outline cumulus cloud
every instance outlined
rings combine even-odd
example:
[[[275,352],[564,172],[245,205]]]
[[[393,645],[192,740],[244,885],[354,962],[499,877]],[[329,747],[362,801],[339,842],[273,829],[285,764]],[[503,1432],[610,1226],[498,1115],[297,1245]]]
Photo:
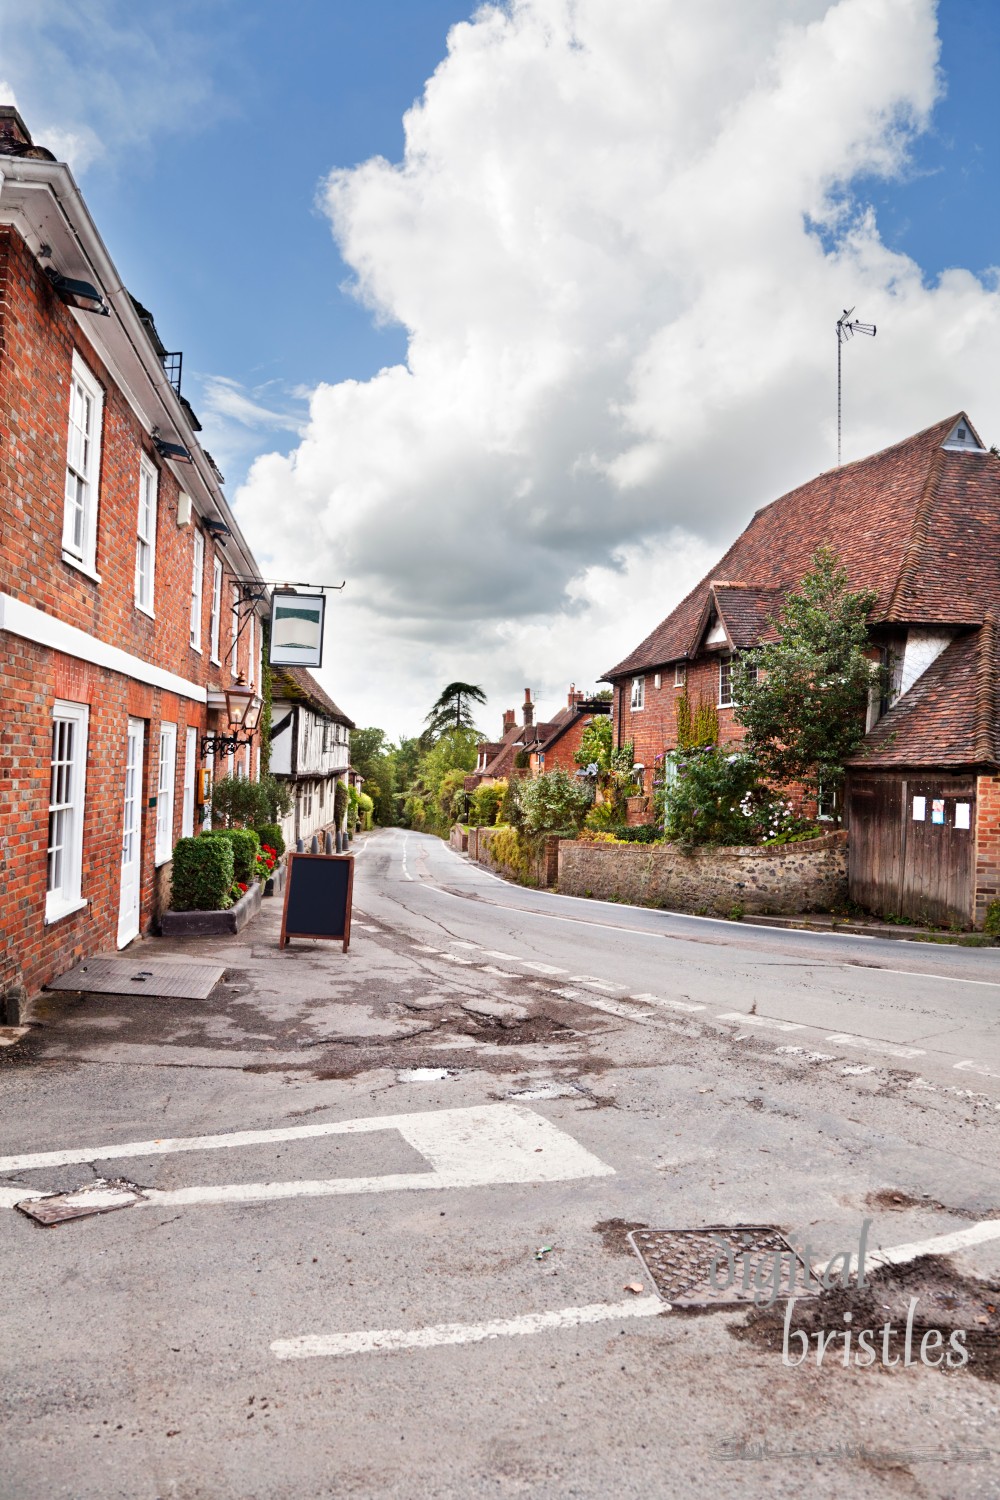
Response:
[[[835,318],[845,305],[879,325],[878,339],[846,350],[845,458],[888,444],[962,406],[985,423],[1000,391],[993,355],[1000,312],[998,288],[958,269],[927,286],[918,265],[883,245],[873,215],[851,195],[856,177],[901,173],[914,133],[926,127],[941,87],[933,0],[623,0],[518,0],[484,7],[449,34],[447,55],[406,118],[405,158],[332,171],[320,197],[359,298],[378,320],[402,324],[408,335],[407,364],[314,391],[304,438],[290,455],[259,458],[237,500],[240,516],[272,572],[350,584],[332,611],[343,649],[327,681],[352,716],[400,729],[415,722],[445,679],[483,681],[495,706],[521,685],[562,698],[570,678],[589,684],[654,626],[760,504],[835,462]]]

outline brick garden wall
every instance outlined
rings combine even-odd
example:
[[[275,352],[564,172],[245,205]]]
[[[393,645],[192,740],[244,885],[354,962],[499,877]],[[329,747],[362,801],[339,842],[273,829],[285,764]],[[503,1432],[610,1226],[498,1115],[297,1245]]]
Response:
[[[815,840],[765,849],[702,847],[686,852],[676,845],[605,845],[563,840],[558,848],[558,889],[562,893],[698,913],[727,915],[740,905],[746,913],[792,914],[810,910],[823,910],[847,900],[847,834],[839,832]]]
[[[979,776],[977,780],[974,913],[973,926],[981,929],[991,902],[1000,898],[1000,777]]]
[[[541,840],[536,853],[529,861],[528,883],[538,887],[547,888],[555,885],[558,873],[559,847],[565,841],[556,836],[550,835]],[[498,830],[491,828],[481,828],[469,831],[469,855],[505,878],[523,883],[519,872],[498,860],[490,849]]]

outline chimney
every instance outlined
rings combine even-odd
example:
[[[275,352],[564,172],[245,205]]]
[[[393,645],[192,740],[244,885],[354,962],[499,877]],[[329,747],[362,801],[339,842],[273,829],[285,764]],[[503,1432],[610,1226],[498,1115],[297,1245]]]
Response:
[[[17,109],[9,105],[0,107],[0,152],[7,154],[20,154],[19,148],[30,148],[33,144],[32,139]]]
[[[503,715],[503,721],[502,738],[513,727],[516,721],[516,714],[514,709],[507,709]]]
[[[585,696],[582,690],[577,690],[574,683],[570,687],[567,700],[567,706],[572,709],[578,704],[583,702]]]
[[[534,706],[532,702],[530,688],[525,688],[525,698],[522,711],[523,715],[523,721],[525,728],[534,724]]]

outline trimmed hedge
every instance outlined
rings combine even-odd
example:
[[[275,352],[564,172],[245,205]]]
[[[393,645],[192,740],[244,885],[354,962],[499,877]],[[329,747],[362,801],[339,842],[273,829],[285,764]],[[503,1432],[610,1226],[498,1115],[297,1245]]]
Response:
[[[285,852],[286,847],[280,825],[275,823],[257,825],[256,831],[261,845],[267,845],[274,849],[279,857]]]
[[[260,840],[257,832],[251,829],[239,828],[216,829],[209,837],[220,837],[230,842],[232,846],[234,859],[234,879],[238,882],[248,883],[257,876],[257,859],[260,849]]]
[[[210,833],[203,833],[197,837],[181,838],[174,848],[171,877],[171,908],[177,911],[207,911],[225,909],[232,904],[230,894],[234,879],[234,849],[230,838]]]
[[[646,824],[631,826],[616,826],[610,830],[619,842],[650,844],[664,841],[664,835],[662,826],[655,824]]]

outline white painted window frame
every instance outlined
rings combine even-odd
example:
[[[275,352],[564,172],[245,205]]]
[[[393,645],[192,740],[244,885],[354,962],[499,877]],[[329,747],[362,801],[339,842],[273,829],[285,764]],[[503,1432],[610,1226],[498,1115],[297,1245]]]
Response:
[[[635,712],[644,711],[645,683],[645,676],[632,677],[630,701],[630,711]]]
[[[194,836],[194,820],[198,751],[198,728],[189,725],[185,732],[185,752],[182,803],[182,816],[181,837],[190,837]]]
[[[205,551],[203,534],[196,528],[193,535],[192,573],[190,623],[190,644],[192,649],[201,654],[202,650],[202,621],[204,562]]]
[[[135,608],[154,618],[158,482],[158,470],[144,452],[140,454],[139,483],[136,530],[135,587]]]
[[[62,545],[62,559],[99,583],[100,578],[96,571],[96,551],[104,398],[103,390],[93,373],[74,350],[72,354],[69,408],[67,416],[67,438]],[[89,423],[77,420],[81,410],[86,414],[89,401]],[[80,527],[75,526],[77,509],[80,515]]]
[[[717,708],[731,708],[734,704],[732,689],[732,668],[733,658],[729,656],[723,656],[719,658],[718,682],[718,697]]]
[[[176,773],[177,724],[168,722],[160,722],[154,863],[157,867],[171,860],[173,849],[173,816]]]
[[[52,752],[50,758],[49,820],[47,842],[47,889],[44,921],[49,924],[87,905],[82,893],[82,861],[86,792],[86,772],[89,713],[88,705],[58,700],[53,704],[52,723]],[[58,884],[52,886],[54,818],[58,819],[61,861]],[[69,754],[65,755],[65,737],[60,737],[60,726],[69,726]]]
[[[221,666],[220,651],[221,619],[223,578],[223,566],[221,561],[216,555],[213,559],[213,586],[210,625],[210,662]]]
[[[683,662],[679,662],[675,664],[674,679],[674,684],[675,688],[684,688],[687,684],[687,664]]]

